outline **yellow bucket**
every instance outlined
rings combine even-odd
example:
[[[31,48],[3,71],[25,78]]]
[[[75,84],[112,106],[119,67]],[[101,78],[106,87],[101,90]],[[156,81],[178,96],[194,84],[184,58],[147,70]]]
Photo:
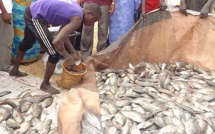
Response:
[[[61,79],[62,80],[56,81],[58,85],[59,86],[65,88],[65,89],[69,89],[80,82],[80,81],[83,77],[84,75],[87,71],[86,65],[82,62],[78,65],[77,65],[73,68],[78,71],[75,71],[77,72],[69,71],[65,68],[69,67],[68,63],[65,61],[63,61],[62,66],[63,69]]]

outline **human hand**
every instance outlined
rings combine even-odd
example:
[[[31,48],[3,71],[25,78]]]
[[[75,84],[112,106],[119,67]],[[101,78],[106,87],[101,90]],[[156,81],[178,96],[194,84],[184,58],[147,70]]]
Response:
[[[144,10],[141,12],[141,16],[143,19],[144,22],[146,19],[145,14],[146,16],[146,12]]]
[[[81,6],[83,6],[83,4],[82,0],[77,0],[77,3]]]
[[[167,5],[166,5],[165,1],[161,1],[160,8],[162,10],[163,10],[167,9]]]
[[[113,13],[115,9],[115,3],[112,3],[110,7],[109,12],[110,15],[113,14]]]
[[[10,24],[11,24],[11,18],[10,14],[7,13],[7,12],[3,12],[5,13],[2,13],[2,18],[5,23]]]
[[[204,18],[208,17],[208,15],[210,8],[206,7],[203,7],[200,14],[200,18]]]
[[[187,15],[187,10],[186,12],[187,9],[186,4],[182,2],[179,8],[179,11],[180,13],[185,15],[186,17]]]

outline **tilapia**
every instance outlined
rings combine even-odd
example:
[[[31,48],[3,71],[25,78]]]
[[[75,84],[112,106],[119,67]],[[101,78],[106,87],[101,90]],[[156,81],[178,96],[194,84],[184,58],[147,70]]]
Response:
[[[0,97],[2,97],[11,93],[11,91],[2,91],[4,92],[0,92]]]

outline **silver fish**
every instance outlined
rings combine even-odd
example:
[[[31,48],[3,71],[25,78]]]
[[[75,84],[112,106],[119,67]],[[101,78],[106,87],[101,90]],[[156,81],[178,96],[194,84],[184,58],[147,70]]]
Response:
[[[160,129],[158,134],[172,133],[175,133],[178,128],[177,126],[172,125],[168,125]]]
[[[53,102],[54,98],[52,97],[50,97],[45,99],[41,102],[40,103],[43,108],[48,108],[50,105],[51,107],[51,105]]]
[[[86,121],[91,125],[95,127],[99,130],[103,129],[101,128],[101,124],[98,118],[92,114],[90,113],[84,113],[83,116]]]
[[[42,107],[40,104],[36,103],[35,102],[32,106],[32,113],[33,117],[38,118],[40,118],[42,113],[43,108]]]
[[[16,97],[22,99],[20,98],[24,99],[22,98],[27,94],[31,92],[31,89],[27,89],[23,91]]]
[[[141,134],[140,130],[136,125],[134,122],[130,129],[130,134]]]
[[[11,93],[11,91],[2,91],[4,92],[0,92],[0,97],[2,97]]]
[[[123,114],[119,113],[115,114],[115,116],[116,122],[123,126],[125,124],[126,120],[125,116]]]
[[[103,133],[106,134],[118,134],[117,129],[114,127],[110,127]]]
[[[23,101],[25,101],[25,100],[30,102],[33,103],[39,103],[43,101],[43,100],[47,98],[52,97],[52,95],[51,94],[47,94],[45,95],[37,95],[24,98]]]
[[[27,131],[31,126],[30,121],[26,121],[22,123],[19,130],[18,129],[18,133],[26,133]]]
[[[89,134],[103,134],[103,132],[98,130],[98,129],[92,126],[87,122],[83,120],[81,124],[83,129],[84,130]]]
[[[22,113],[27,111],[29,109],[32,104],[31,102],[25,101],[21,101],[20,103],[19,110],[20,108],[20,112],[22,112]]]
[[[138,130],[139,129],[144,129],[149,127],[153,125],[155,123],[148,121],[140,123],[137,125]]]
[[[12,114],[12,110],[4,107],[2,106],[0,106],[0,122],[1,122],[8,119]]]
[[[12,114],[13,119],[14,118],[16,122],[20,124],[24,122],[24,120],[25,120],[23,116],[18,110],[19,109],[15,109],[14,107]]]
[[[143,118],[142,114],[139,113],[134,111],[127,111],[123,110],[125,111],[120,111],[124,116],[134,121],[139,122],[139,123],[144,121],[144,116]]]
[[[0,124],[0,133],[3,134],[11,134],[15,131],[13,129],[4,124]]]
[[[19,129],[21,127],[19,123],[17,123],[14,119],[10,118],[6,121],[6,125],[10,127],[11,128],[15,129]]]

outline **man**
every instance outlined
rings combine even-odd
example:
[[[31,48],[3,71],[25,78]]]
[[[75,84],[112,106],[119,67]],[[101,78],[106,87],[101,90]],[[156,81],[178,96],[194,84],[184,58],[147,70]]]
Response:
[[[97,52],[102,50],[107,47],[108,28],[109,24],[109,15],[113,13],[115,8],[115,0],[78,0],[79,4],[83,2],[83,8],[85,9],[90,3],[94,2],[99,4],[102,12],[102,16],[101,17],[98,21],[98,42],[96,48],[97,46]],[[87,57],[91,55],[92,54],[93,44],[94,26],[92,25],[90,26],[83,26],[81,41],[81,46],[80,46],[82,58],[83,61],[87,59]]]
[[[180,6],[179,10],[182,14],[187,15],[187,14],[186,10],[188,9],[196,11],[200,11],[201,12],[200,14],[200,18],[205,18],[207,17],[209,12],[210,12],[210,9],[215,0],[181,0]]]
[[[0,0],[0,71],[9,71],[11,63],[10,61],[11,57],[11,46],[13,41],[14,33],[13,27],[12,12],[12,0]]]
[[[46,68],[44,78],[40,87],[41,90],[49,93],[54,94],[60,93],[59,91],[50,85],[49,81],[54,71],[56,64],[62,56],[63,56],[70,66],[75,66],[74,62],[79,60],[71,43],[69,40],[69,34],[77,29],[81,24],[83,19],[84,25],[90,26],[101,17],[101,9],[97,4],[93,3],[90,4],[83,10],[77,3],[70,0],[38,0],[27,7],[25,13],[25,17],[24,15],[26,25],[24,33],[24,39],[20,44],[16,59],[14,65],[13,69],[8,73],[12,76],[16,76],[20,77],[28,75],[27,74],[19,71],[19,66],[22,59],[26,51],[31,48],[34,42],[38,40],[41,46],[49,55],[48,61],[46,64]],[[55,26],[61,25],[61,29],[54,39],[53,38],[47,27],[47,23]]]

